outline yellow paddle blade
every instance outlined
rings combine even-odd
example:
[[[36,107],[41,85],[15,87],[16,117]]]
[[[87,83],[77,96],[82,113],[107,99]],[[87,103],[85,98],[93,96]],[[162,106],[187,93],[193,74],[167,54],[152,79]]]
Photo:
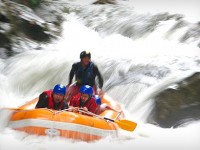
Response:
[[[128,131],[134,131],[137,125],[137,123],[127,120],[114,120],[115,124],[116,122],[120,128]]]

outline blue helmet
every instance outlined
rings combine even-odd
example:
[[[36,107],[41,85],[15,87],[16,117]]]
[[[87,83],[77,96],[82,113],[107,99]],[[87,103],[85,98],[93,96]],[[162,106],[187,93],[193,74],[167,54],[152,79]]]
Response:
[[[58,84],[54,86],[53,92],[57,94],[65,95],[66,91],[66,86],[65,86],[61,84]]]
[[[91,86],[87,85],[85,85],[81,87],[80,90],[81,93],[91,95],[93,94],[93,90]]]
[[[100,105],[101,105],[101,100],[100,96],[96,95],[94,97],[96,101],[97,104]]]

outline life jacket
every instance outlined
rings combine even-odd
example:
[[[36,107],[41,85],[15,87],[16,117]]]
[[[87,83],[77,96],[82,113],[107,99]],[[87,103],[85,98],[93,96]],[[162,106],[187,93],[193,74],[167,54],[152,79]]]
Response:
[[[46,93],[48,97],[48,104],[47,108],[50,109],[55,109],[55,106],[53,100],[53,94],[52,96],[53,92],[52,90],[47,90],[49,91],[44,91],[45,95]],[[59,110],[63,110],[62,109],[64,105],[64,101],[61,101],[61,103],[59,109]]]
[[[94,69],[93,71],[94,65],[93,61],[92,63],[91,61],[86,68],[82,68],[84,67],[82,65],[80,61],[77,65],[78,65],[77,71],[76,72],[76,76],[77,84],[82,85],[88,85],[93,86],[95,82],[95,79],[96,75],[94,73]]]
[[[79,108],[84,107],[86,107],[88,110],[89,111],[93,113],[95,113],[95,112],[97,108],[98,107],[94,98],[93,97],[84,103],[82,103],[80,99],[81,99],[81,94],[80,93],[76,95],[75,95],[70,102],[70,106],[77,107],[81,107]]]

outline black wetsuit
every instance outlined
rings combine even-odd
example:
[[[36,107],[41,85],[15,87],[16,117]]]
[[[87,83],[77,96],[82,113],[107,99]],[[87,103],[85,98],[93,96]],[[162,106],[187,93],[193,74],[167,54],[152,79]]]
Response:
[[[81,64],[81,62],[76,62],[78,63],[74,63],[72,66],[69,77],[69,83],[68,83],[69,85],[72,84],[72,81],[75,74],[75,78],[77,82],[76,84],[81,86],[84,85],[89,85],[93,87],[94,85],[95,87],[95,80],[96,76],[98,77],[99,87],[101,90],[103,86],[103,80],[102,76],[99,71],[98,67],[92,62],[89,63],[86,68],[83,69]],[[85,81],[82,80],[86,79],[85,80]],[[80,69],[81,67],[82,69]],[[89,74],[91,75],[88,75]]]

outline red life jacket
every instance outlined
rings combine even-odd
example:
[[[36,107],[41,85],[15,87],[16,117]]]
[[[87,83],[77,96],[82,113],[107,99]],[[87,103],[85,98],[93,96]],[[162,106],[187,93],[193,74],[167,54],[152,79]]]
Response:
[[[45,95],[46,93],[48,97],[48,104],[47,108],[50,109],[55,109],[55,108],[53,100],[53,94],[52,96],[53,92],[52,90],[47,90],[49,91],[44,91]],[[60,107],[59,110],[63,110],[62,109],[64,105],[64,101],[61,101]]]
[[[84,107],[86,107],[88,110],[89,111],[93,113],[95,113],[97,109],[98,106],[95,99],[93,97],[89,100],[83,104],[81,102],[80,97],[81,99],[81,94],[80,93],[76,95],[70,100],[70,104],[68,105],[75,107],[81,107],[79,108]]]

